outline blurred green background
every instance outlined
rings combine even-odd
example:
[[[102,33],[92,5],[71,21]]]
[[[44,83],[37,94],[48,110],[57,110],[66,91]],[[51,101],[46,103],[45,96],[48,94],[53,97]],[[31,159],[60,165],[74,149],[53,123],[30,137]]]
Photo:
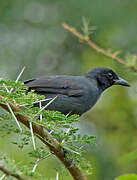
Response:
[[[81,117],[81,122],[79,125],[81,132],[97,135],[96,146],[88,147],[85,156],[92,164],[93,170],[93,174],[87,178],[90,180],[111,180],[120,175],[127,173],[137,173],[137,73],[132,72],[116,62],[97,53],[79,40],[70,33],[65,31],[60,24],[65,22],[75,27],[81,32],[82,16],[90,20],[92,25],[97,27],[96,31],[91,37],[98,45],[106,49],[111,48],[115,50],[121,50],[121,58],[131,53],[137,54],[137,0],[95,0],[97,1],[89,0],[40,0],[0,0],[0,76],[1,78],[14,80],[24,65],[27,67],[22,77],[22,80],[50,75],[60,74],[73,75],[82,75],[93,68],[100,66],[112,68],[116,72],[131,83],[131,88],[118,87],[113,87],[107,90],[93,109]],[[0,137],[0,152],[5,152],[18,163],[27,164],[27,151],[19,151],[15,146],[10,144],[15,137]],[[41,161],[37,170],[44,174],[47,179],[56,176],[56,169],[61,167],[61,163],[54,158]],[[68,180],[72,178],[66,174],[61,173],[59,179]]]

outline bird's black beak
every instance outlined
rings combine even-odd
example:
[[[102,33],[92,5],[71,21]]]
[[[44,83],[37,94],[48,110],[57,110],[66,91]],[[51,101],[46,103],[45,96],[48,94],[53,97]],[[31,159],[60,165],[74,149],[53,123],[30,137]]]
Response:
[[[115,80],[114,81],[114,85],[120,85],[130,87],[129,83],[125,80],[119,77],[119,79]]]

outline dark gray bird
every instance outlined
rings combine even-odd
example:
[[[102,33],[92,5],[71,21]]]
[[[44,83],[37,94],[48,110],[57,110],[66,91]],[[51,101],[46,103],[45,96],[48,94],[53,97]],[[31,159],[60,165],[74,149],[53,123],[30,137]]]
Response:
[[[58,95],[57,99],[51,104],[47,107],[47,109],[56,111],[60,111],[62,113],[66,115],[69,113],[72,115],[73,114],[77,114],[81,115],[93,107],[97,101],[104,90],[114,85],[130,86],[128,82],[117,76],[118,75],[111,70],[111,69],[100,67],[97,68],[93,69],[87,73],[83,76],[51,76],[43,78],[29,80],[24,82],[24,83],[27,87],[28,85],[29,91],[34,89],[37,94],[43,95],[47,98],[53,98]],[[47,101],[42,103],[42,105],[46,105]]]

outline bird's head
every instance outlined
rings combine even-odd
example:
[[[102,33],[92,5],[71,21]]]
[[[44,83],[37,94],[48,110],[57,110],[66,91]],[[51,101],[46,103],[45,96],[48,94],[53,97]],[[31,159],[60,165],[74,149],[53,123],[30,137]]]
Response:
[[[130,86],[127,81],[126,81],[123,79],[119,77],[118,76],[115,72],[110,69],[101,67],[97,67],[99,68],[95,68],[88,72],[85,76],[90,79],[94,79],[96,80],[98,85],[102,91],[103,91],[109,87],[113,85],[117,85],[128,86],[128,87]]]

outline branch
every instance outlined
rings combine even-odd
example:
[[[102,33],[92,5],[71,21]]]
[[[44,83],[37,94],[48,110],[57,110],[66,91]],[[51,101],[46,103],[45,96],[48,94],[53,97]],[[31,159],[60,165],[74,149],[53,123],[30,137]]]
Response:
[[[62,24],[63,28],[68,31],[70,32],[80,40],[86,43],[87,44],[96,51],[101,54],[112,59],[117,62],[128,67],[134,71],[135,72],[137,72],[137,66],[133,65],[129,65],[124,59],[122,59],[115,55],[109,52],[108,52],[94,43],[91,39],[88,38],[90,37],[85,36],[77,31],[75,28],[71,27],[70,26],[66,24]]]
[[[32,121],[32,126],[34,134],[43,142],[56,157],[62,162],[73,178],[75,180],[86,180],[86,177],[85,177],[74,163],[71,163],[74,161],[71,159],[66,159],[65,153],[63,147],[61,147],[59,142],[50,134],[49,133],[46,129],[39,125],[33,122]],[[9,103],[9,104],[12,109],[12,110],[16,116],[17,120],[23,124],[27,127],[30,128],[29,124],[30,120],[28,117],[21,114],[20,115],[21,109],[13,104]],[[7,105],[1,103],[0,106],[2,108],[8,112],[9,112]],[[1,99],[4,97],[0,96],[0,100]]]
[[[11,176],[19,180],[28,180],[24,178],[19,175],[20,174],[14,173],[10,171],[4,167],[0,165],[0,170],[7,176]]]

